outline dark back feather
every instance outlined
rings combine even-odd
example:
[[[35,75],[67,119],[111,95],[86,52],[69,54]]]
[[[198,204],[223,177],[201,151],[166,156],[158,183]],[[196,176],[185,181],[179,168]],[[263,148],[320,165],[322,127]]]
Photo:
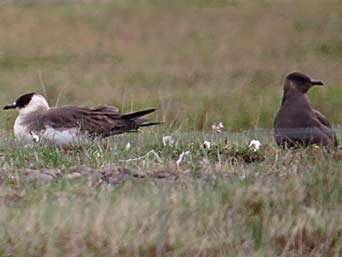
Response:
[[[46,113],[34,113],[28,117],[27,116],[26,122],[29,126],[31,130],[40,130],[49,127],[59,130],[77,128],[81,133],[85,133],[91,136],[100,136],[105,137],[131,131],[135,131],[148,120],[140,116],[153,112],[150,110],[142,111],[140,112],[122,115],[116,107],[108,106],[100,106],[95,108],[74,106],[65,106],[61,107],[50,108]]]

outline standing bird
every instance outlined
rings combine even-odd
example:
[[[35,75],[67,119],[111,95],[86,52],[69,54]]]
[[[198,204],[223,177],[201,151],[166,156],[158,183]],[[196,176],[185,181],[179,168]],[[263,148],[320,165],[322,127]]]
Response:
[[[159,122],[149,122],[144,116],[155,111],[155,109],[149,109],[127,114],[120,114],[117,108],[112,106],[100,106],[95,108],[75,106],[66,106],[50,108],[46,100],[42,95],[34,93],[28,93],[18,98],[13,104],[7,105],[3,108],[4,110],[13,109],[17,109],[19,114],[15,121],[14,130],[17,139],[24,143],[33,143],[39,141],[43,141],[60,145],[77,143],[81,139],[92,139],[96,137],[107,137],[127,132],[136,131],[141,127],[150,126],[160,124]]]
[[[277,144],[286,147],[303,146],[305,147],[314,144],[326,147],[337,146],[338,143],[335,132],[333,131],[329,122],[323,114],[311,106],[307,93],[310,88],[314,86],[322,86],[324,85],[322,81],[314,80],[302,73],[298,72],[293,72],[288,75],[285,80],[283,97],[280,109],[276,115],[274,122],[274,136]]]

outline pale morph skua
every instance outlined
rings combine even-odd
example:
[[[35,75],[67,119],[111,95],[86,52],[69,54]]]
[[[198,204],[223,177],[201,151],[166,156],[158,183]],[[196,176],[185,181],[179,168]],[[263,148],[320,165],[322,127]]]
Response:
[[[13,103],[4,107],[5,110],[12,109],[16,109],[19,114],[15,121],[14,130],[16,137],[19,141],[26,144],[33,143],[37,141],[43,141],[60,145],[76,143],[84,139],[93,139],[97,137],[107,137],[127,132],[136,131],[141,127],[144,127],[159,124],[159,122],[149,122],[144,116],[155,111],[155,109],[149,109],[127,114],[121,114],[116,107],[110,106],[89,107],[71,106],[63,106],[50,108],[46,100],[42,95],[34,93],[30,93],[21,96]]]
[[[322,81],[314,80],[302,73],[298,72],[293,72],[288,75],[285,81],[283,97],[280,109],[277,114],[274,121],[274,136],[277,144],[285,147],[304,146],[304,147],[315,144],[323,146],[327,148],[339,145],[336,136],[336,135],[326,117],[317,110],[312,107],[307,94],[308,90],[314,86],[322,86],[324,85]]]

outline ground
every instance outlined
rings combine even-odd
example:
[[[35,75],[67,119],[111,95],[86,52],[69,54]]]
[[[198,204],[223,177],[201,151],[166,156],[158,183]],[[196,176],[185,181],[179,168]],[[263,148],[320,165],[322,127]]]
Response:
[[[341,141],[341,78],[340,73],[342,32],[341,5],[337,0],[272,1],[214,0],[164,1],[160,0],[122,1],[91,0],[66,3],[32,1],[28,4],[18,1],[8,1],[0,6],[0,100],[3,105],[13,102],[20,94],[36,91],[46,95],[51,105],[74,104],[84,105],[113,104],[126,111],[155,107],[159,110],[150,118],[165,121],[160,127],[145,128],[139,133],[119,136],[69,148],[39,145],[25,147],[14,142],[12,128],[16,113],[1,111],[0,166],[0,256],[284,256],[342,256],[342,161],[337,158],[339,150],[326,151],[314,146],[308,149],[284,150],[276,146],[272,137],[272,120],[281,100],[283,79],[289,71],[299,70],[325,82],[327,87],[313,89],[309,95],[311,102],[330,119]],[[211,125],[223,121],[222,133],[211,131]],[[252,139],[262,142],[259,150],[248,147]],[[174,142],[164,145],[164,136],[172,136]]]

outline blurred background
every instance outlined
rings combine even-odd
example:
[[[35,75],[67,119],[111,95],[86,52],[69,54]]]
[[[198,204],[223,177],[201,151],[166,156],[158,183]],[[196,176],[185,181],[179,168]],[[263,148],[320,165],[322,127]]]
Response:
[[[152,119],[165,120],[165,129],[187,131],[210,130],[213,122],[224,122],[226,130],[235,131],[251,128],[271,128],[274,116],[280,105],[284,77],[291,71],[302,71],[315,78],[322,80],[328,85],[324,88],[315,88],[310,93],[311,102],[324,113],[335,125],[341,123],[342,117],[342,15],[342,2],[338,0],[226,0],[147,0],[29,1],[0,0],[0,101],[2,105],[13,102],[19,95],[33,91],[39,92],[47,96],[50,105],[76,104],[81,105],[94,105],[109,104],[117,106],[124,112],[153,107],[160,109]],[[11,130],[16,113],[1,111],[1,129]]]

